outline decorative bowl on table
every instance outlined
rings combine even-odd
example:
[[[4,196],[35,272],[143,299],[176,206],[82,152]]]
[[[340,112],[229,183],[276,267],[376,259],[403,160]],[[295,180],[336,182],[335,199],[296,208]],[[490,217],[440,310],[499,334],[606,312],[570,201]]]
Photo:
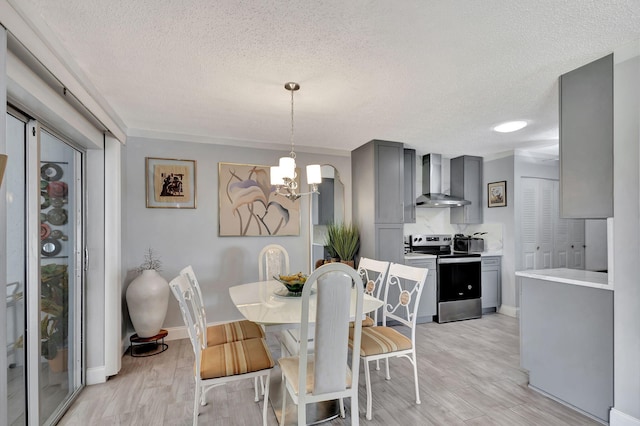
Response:
[[[300,273],[289,275],[276,275],[272,277],[284,285],[290,293],[300,294],[307,279],[307,275]]]

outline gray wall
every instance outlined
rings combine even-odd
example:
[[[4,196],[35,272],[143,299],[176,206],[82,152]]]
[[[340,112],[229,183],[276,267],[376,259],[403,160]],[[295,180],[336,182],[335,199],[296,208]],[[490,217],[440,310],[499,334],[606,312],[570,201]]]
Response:
[[[515,239],[516,231],[514,222],[515,210],[514,159],[514,155],[497,159],[485,161],[483,167],[484,223],[503,223],[502,237],[503,241],[502,272],[502,310],[509,314],[513,315],[516,307],[515,264]],[[507,206],[498,208],[487,208],[487,183],[507,180]]]
[[[264,237],[218,237],[218,162],[270,165],[275,164],[278,158],[288,153],[285,148],[279,151],[232,146],[238,142],[219,140],[214,144],[130,138],[123,152],[123,210],[123,273],[126,277],[123,286],[123,298],[127,286],[136,275],[135,269],[142,261],[147,248],[153,248],[161,258],[163,265],[161,274],[169,281],[186,265],[192,265],[197,275],[204,294],[208,322],[215,322],[243,318],[229,299],[228,287],[258,280],[258,255],[263,246],[274,243],[283,245],[289,253],[292,271],[309,272],[309,197],[301,197],[301,230],[299,236]],[[145,157],[188,159],[197,160],[197,209],[145,208]],[[345,185],[346,211],[347,220],[351,219],[351,178],[350,157],[297,152],[297,164],[301,166],[312,163],[331,164],[337,168]],[[171,297],[164,327],[184,326],[176,301]],[[133,332],[130,323],[126,332]],[[126,319],[128,313],[125,307],[123,313]]]
[[[614,366],[614,410],[619,411],[635,418],[635,422],[640,422],[640,327],[640,263],[638,259],[640,251],[640,189],[639,167],[640,163],[639,141],[640,113],[639,101],[640,97],[640,58],[637,54],[639,46],[636,46],[636,56],[622,63],[615,64],[614,69],[614,259],[614,345],[615,349]],[[622,419],[618,418],[610,424],[623,424]]]

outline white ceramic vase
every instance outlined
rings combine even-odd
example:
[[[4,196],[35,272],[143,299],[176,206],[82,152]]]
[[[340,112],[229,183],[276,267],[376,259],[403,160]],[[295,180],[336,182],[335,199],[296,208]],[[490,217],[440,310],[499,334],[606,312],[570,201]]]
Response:
[[[130,317],[133,325],[138,336],[143,338],[150,337],[157,335],[161,329],[167,312],[170,291],[168,283],[156,270],[143,270],[141,274],[132,281],[128,287],[126,293],[126,298]]]

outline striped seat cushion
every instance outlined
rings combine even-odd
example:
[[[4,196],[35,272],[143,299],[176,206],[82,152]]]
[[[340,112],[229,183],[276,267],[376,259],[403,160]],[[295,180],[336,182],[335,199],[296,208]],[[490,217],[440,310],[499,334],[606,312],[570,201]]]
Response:
[[[211,346],[201,351],[201,379],[208,379],[224,377],[258,371],[274,367],[274,362],[264,340],[257,338],[228,343],[215,346]]]
[[[362,321],[362,327],[371,327],[375,325],[374,322],[374,321],[371,317],[367,316],[365,316],[365,317]],[[350,327],[354,327],[354,325],[353,321],[351,322],[350,323]]]
[[[291,385],[294,390],[295,394],[299,394],[299,357],[291,357],[281,358],[277,361],[283,374]],[[315,364],[313,355],[310,355],[307,360],[307,368],[306,393],[309,394],[313,393],[314,387],[314,380]],[[352,379],[351,370],[345,365],[346,370],[345,383],[346,388],[351,388]]]
[[[361,339],[361,345],[360,356],[367,356],[376,355],[398,351],[412,349],[412,343],[410,339],[392,328],[384,326],[362,328]],[[353,329],[350,329],[350,347],[352,347]]]
[[[207,326],[207,346],[215,346],[226,343],[256,338],[264,338],[264,333],[262,327],[255,323],[246,320],[242,320],[223,324]]]

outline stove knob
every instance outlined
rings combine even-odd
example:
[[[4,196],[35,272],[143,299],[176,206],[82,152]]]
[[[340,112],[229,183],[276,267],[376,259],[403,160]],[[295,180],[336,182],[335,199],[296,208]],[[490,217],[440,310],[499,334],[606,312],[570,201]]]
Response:
[[[472,285],[468,285],[468,290],[470,290],[474,287]]]

